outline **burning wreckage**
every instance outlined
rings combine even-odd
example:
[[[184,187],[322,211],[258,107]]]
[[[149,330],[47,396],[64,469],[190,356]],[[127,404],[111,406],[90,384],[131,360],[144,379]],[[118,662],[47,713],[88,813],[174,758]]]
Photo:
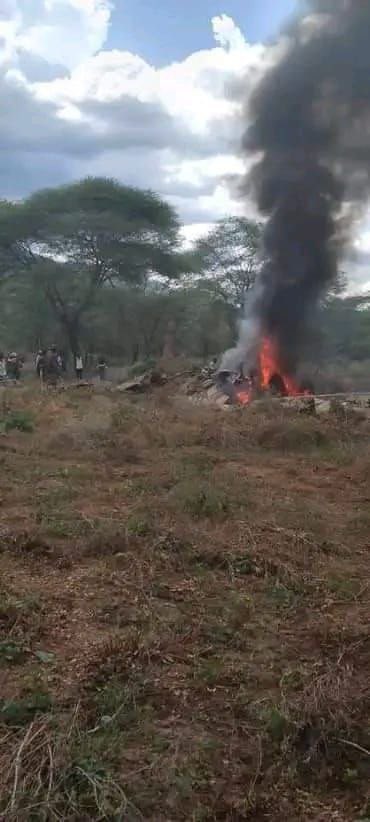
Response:
[[[243,321],[237,347],[225,354],[216,381],[218,391],[231,403],[248,404],[254,398],[268,393],[282,397],[300,397],[312,394],[312,386],[301,384],[297,377],[315,328],[320,302],[337,283],[339,264],[351,245],[352,227],[358,223],[368,199],[370,184],[370,53],[369,45],[370,0],[306,0],[304,16],[290,24],[280,58],[262,77],[248,103],[243,148],[250,167],[251,154],[255,156],[255,163],[244,179],[242,192],[248,198],[252,195],[264,220],[261,270]]]
[[[223,368],[217,373],[216,384],[219,392],[224,394],[229,404],[247,405],[256,399],[266,396],[270,396],[283,398],[288,397],[313,397],[313,386],[307,383],[300,383],[287,374],[284,373],[280,363],[276,345],[267,337],[262,342],[258,360],[258,365],[250,370],[245,377],[243,363],[236,373]]]
[[[252,196],[264,221],[260,270],[240,328],[239,340],[235,348],[224,355],[220,369],[208,385],[205,379],[192,380],[187,393],[202,397],[207,386],[215,402],[249,405],[252,399],[269,394],[317,406],[311,386],[302,384],[299,375],[310,348],[322,302],[337,284],[340,261],[352,253],[352,228],[358,226],[369,197],[370,185],[370,0],[305,0],[303,16],[292,21],[277,50],[281,55],[261,78],[248,101],[242,146],[249,170],[240,190],[248,201]]]

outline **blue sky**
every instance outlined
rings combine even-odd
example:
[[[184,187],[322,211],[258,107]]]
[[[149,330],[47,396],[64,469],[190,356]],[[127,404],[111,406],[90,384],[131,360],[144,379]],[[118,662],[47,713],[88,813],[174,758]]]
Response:
[[[250,127],[248,100],[264,72],[270,70],[283,55],[282,41],[273,42],[283,25],[301,8],[306,15],[310,7],[308,0],[0,0],[0,108],[7,113],[0,121],[0,197],[19,198],[38,188],[71,182],[89,175],[113,177],[126,184],[152,189],[176,208],[188,241],[201,234],[218,219],[237,213],[257,218],[256,206],[250,196],[240,197],[238,184],[255,159],[242,150],[242,136]],[[358,225],[355,249],[368,255],[370,248],[370,212],[363,225]],[[359,281],[364,277],[360,263],[351,275]]]
[[[112,15],[107,47],[125,49],[138,53],[148,61],[158,66],[176,60],[181,60],[191,53],[212,46],[211,18],[217,15],[226,14],[232,17],[250,42],[265,41],[274,36],[282,24],[298,8],[298,0],[115,0],[115,8]]]

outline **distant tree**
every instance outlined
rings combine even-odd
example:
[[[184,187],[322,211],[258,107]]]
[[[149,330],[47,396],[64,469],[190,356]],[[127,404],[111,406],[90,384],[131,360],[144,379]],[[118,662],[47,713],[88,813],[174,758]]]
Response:
[[[345,296],[341,297],[333,296],[322,306],[319,321],[319,327],[321,331],[321,359],[345,358],[351,360],[365,360],[370,358],[370,295],[359,295],[355,296]]]
[[[218,293],[223,299],[239,309],[243,309],[249,292],[257,278],[261,263],[260,249],[261,245],[261,226],[257,223],[242,217],[231,217],[219,221],[210,233],[205,237],[200,239],[196,246],[202,270],[209,280],[209,284],[213,291]]]
[[[170,321],[175,325],[176,354],[203,358],[220,353],[233,343],[233,308],[222,299],[196,283],[190,285],[181,282],[166,286],[153,282],[144,290],[121,285],[114,289],[102,289],[100,300],[87,315],[84,330],[85,348],[95,353],[100,352],[121,362],[130,362],[162,357],[164,344]]]
[[[20,204],[0,203],[0,266],[5,277],[28,274],[37,289],[43,293],[59,323],[63,328],[72,352],[76,353],[80,346],[82,319],[96,302],[102,287],[122,282],[144,289],[149,279],[158,276],[169,279],[176,278],[189,269],[189,256],[181,253],[179,243],[179,226],[175,210],[153,193],[125,186],[113,180],[98,178],[89,178],[77,183],[38,192]]]
[[[0,350],[12,349],[25,352],[32,351],[44,347],[51,339],[62,347],[63,340],[56,332],[53,313],[42,292],[36,288],[32,277],[25,274],[2,280],[0,294]]]

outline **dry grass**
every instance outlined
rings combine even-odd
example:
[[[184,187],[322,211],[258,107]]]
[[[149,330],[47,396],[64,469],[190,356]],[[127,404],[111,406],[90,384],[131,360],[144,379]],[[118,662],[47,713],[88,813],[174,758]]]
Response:
[[[197,822],[286,819],[321,822],[356,822],[370,817],[369,767],[370,647],[368,630],[369,426],[366,419],[301,416],[273,405],[224,412],[181,404],[160,391],[158,396],[129,400],[87,392],[41,396],[23,390],[6,392],[1,405],[7,419],[33,419],[33,426],[4,426],[0,438],[2,524],[0,531],[0,817],[7,820],[141,820]]]

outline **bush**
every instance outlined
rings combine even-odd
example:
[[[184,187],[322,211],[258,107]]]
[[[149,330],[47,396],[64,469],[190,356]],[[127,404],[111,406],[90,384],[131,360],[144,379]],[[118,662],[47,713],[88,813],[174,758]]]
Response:
[[[27,433],[32,433],[34,429],[34,422],[33,417],[28,411],[15,411],[6,415],[1,422],[0,425],[3,431],[7,432],[13,430],[18,430]]]
[[[0,664],[20,664],[24,661],[25,657],[25,653],[24,648],[17,643],[9,640],[9,641],[0,642]]]
[[[224,492],[205,482],[197,484],[196,482],[185,482],[179,484],[176,489],[176,496],[179,504],[184,512],[190,514],[193,518],[209,517],[224,517],[228,514],[230,507],[230,501]]]
[[[156,361],[152,357],[147,359],[136,363],[129,368],[128,374],[129,378],[133,378],[138,377],[151,370],[156,367]]]
[[[24,699],[16,700],[4,701],[0,703],[0,721],[4,723],[17,727],[28,724],[36,715],[49,712],[52,708],[52,701],[48,693],[38,692]]]
[[[303,418],[280,420],[268,423],[257,432],[257,442],[263,448],[289,451],[313,449],[328,444],[328,438],[327,433],[321,429],[320,424],[317,420]]]

